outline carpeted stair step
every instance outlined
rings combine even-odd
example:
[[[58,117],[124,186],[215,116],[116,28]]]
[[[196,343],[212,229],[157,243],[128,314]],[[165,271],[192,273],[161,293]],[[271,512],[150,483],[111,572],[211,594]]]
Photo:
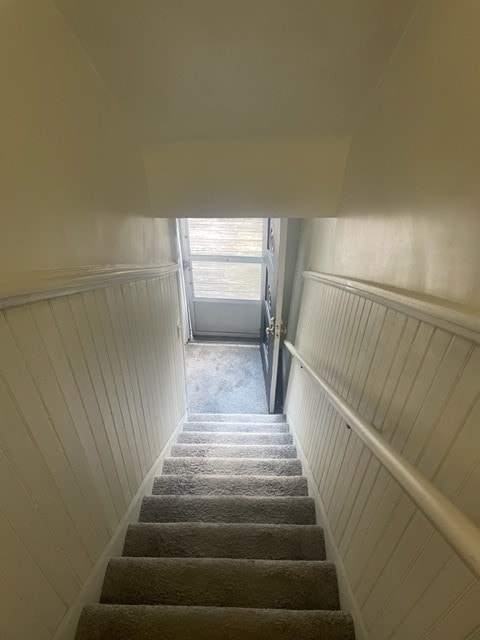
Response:
[[[76,640],[258,640],[355,640],[351,615],[341,611],[299,611],[283,609],[254,609],[207,607],[120,605],[90,605],[84,608],[79,624]]]
[[[231,414],[209,413],[190,413],[188,420],[192,421],[223,422],[235,422],[278,423],[282,423],[286,422],[286,416],[283,414]]]
[[[309,525],[288,525],[205,523],[189,523],[143,523],[130,525],[127,531],[122,556],[139,557],[196,557],[219,558],[241,558],[275,560],[325,560],[324,534],[321,527]]]
[[[247,445],[225,444],[179,444],[171,446],[171,457],[203,457],[226,458],[280,458],[285,459],[297,457],[296,447],[292,445]]]
[[[224,522],[239,523],[246,522],[272,524],[296,524],[311,525],[315,524],[315,509],[313,499],[308,497],[263,497],[231,496],[147,496],[143,499],[139,518],[139,522]]]
[[[293,438],[291,434],[287,433],[260,433],[218,432],[194,432],[181,432],[178,437],[177,442],[180,444],[225,444],[248,445],[289,445],[293,444]]]
[[[183,428],[183,432],[196,431],[219,432],[261,433],[289,433],[289,426],[285,423],[261,423],[239,422],[214,422],[193,421],[184,423]]]
[[[169,457],[164,460],[163,465],[163,474],[187,475],[196,474],[223,475],[262,475],[295,476],[302,475],[302,466],[300,461],[296,459],[256,459],[240,458],[242,459],[228,458],[178,457]]]
[[[263,608],[280,608],[306,610],[313,609],[339,609],[339,601],[335,567],[332,563],[323,561],[294,561],[203,558],[112,558],[107,567],[100,601],[104,604],[134,604]]]
[[[155,477],[152,493],[156,495],[234,495],[257,496],[307,496],[309,491],[306,476],[288,476],[216,475],[163,475]]]

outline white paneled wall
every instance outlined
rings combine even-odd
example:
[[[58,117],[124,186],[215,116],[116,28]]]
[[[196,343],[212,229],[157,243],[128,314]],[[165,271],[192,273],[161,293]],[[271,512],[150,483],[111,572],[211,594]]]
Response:
[[[305,283],[295,346],[308,363],[335,388],[368,421],[475,523],[480,523],[480,344],[351,292],[309,279]],[[288,390],[287,411],[309,463],[324,506],[325,513],[353,595],[371,640],[480,640],[480,584],[421,513],[333,409],[321,391],[298,364],[294,363]]]
[[[12,640],[49,640],[81,590],[93,567],[131,503],[133,497],[186,411],[182,344],[177,325],[179,318],[176,272],[164,276],[100,288],[6,309],[0,315],[0,595],[1,599],[0,637]]]

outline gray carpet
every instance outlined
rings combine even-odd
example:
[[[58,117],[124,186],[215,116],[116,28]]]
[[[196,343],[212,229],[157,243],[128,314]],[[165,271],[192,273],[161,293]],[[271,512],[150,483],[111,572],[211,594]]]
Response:
[[[153,495],[228,495],[259,496],[308,496],[307,482],[305,476],[264,476],[246,475],[242,476],[236,475],[163,475],[157,477],[154,482]]]
[[[184,425],[180,443],[172,447],[171,456],[164,460],[162,475],[154,480],[153,494],[144,498],[138,523],[128,527],[122,557],[111,559],[106,572],[100,604],[85,606],[79,624],[76,640],[297,640],[355,640],[351,615],[340,610],[335,566],[326,560],[323,530],[317,526],[314,501],[308,495],[308,487],[286,424],[266,416],[265,422],[254,422],[250,414],[243,423],[238,415],[216,415],[197,415],[193,421]]]
[[[190,413],[251,413],[268,414],[264,379],[259,345],[247,345],[204,343],[188,343],[185,349],[188,400]]]
[[[236,558],[274,560],[325,560],[325,548],[322,529],[317,526],[284,524],[216,523],[186,522],[188,523],[139,523],[129,527],[124,545],[124,555],[134,557],[189,557]]]
[[[281,433],[288,433],[288,429],[286,425],[278,422],[270,422],[261,425],[261,431],[257,423],[244,422],[246,423],[218,421],[214,420],[207,422],[204,421],[204,414],[202,414],[202,421],[193,421],[189,422],[184,425],[184,431],[188,432],[195,431],[204,431],[209,433],[220,432],[224,432],[241,431],[241,433],[256,432],[276,434]],[[210,414],[214,417],[227,414]],[[237,413],[234,420],[239,418]]]
[[[284,497],[223,495],[155,495],[145,497],[142,504],[139,520],[143,522],[203,522],[277,524],[292,524],[311,525],[315,524],[315,508],[312,498],[303,496]]]
[[[339,611],[290,610],[280,609],[250,609],[219,607],[120,605],[92,605],[85,608],[79,626],[77,640],[338,640],[354,640],[352,620],[349,614]]]
[[[161,605],[272,608],[303,610],[334,610],[339,608],[338,593],[331,585],[336,585],[335,567],[328,561],[267,560],[227,558],[168,558],[122,557],[112,559],[107,568],[101,598],[103,604],[142,604]]]
[[[163,470],[164,474],[185,475],[195,475],[199,474],[218,475],[230,474],[241,475],[266,475],[270,476],[275,475],[294,476],[301,475],[302,469],[300,461],[296,459],[256,459],[240,458],[236,459],[232,458],[211,458],[191,457],[174,457],[168,458],[164,461]]]
[[[177,442],[184,444],[209,444],[213,443],[220,444],[240,444],[244,445],[251,444],[260,444],[289,445],[293,444],[293,440],[291,434],[283,433],[274,434],[268,433],[252,433],[218,432],[213,434],[210,432],[186,432],[179,434]]]
[[[296,448],[292,445],[283,445],[275,444],[271,445],[253,444],[230,444],[210,443],[208,444],[178,444],[173,446],[171,452],[171,456],[178,457],[196,456],[194,457],[235,458],[296,458]]]

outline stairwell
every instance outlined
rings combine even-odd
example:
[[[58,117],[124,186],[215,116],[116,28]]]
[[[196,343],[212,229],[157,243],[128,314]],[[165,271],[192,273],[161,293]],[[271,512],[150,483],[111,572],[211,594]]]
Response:
[[[354,640],[352,616],[340,610],[335,567],[325,559],[323,531],[316,524],[314,502],[308,495],[308,487],[284,416],[197,414],[190,417],[154,483],[152,495],[144,497],[138,524],[130,525],[127,532],[122,557],[111,559],[106,572],[100,603],[86,606],[80,619],[76,640],[264,640]]]

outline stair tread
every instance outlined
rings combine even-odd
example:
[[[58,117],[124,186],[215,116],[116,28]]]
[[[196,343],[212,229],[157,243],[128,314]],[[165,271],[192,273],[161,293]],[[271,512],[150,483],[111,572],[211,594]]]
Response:
[[[230,414],[191,414],[168,457],[164,459],[162,474],[154,479],[152,494],[143,498],[138,524],[128,525],[122,557],[111,558],[105,575],[100,604],[83,607],[76,640],[210,640],[292,640],[300,637],[304,640],[354,640],[353,622],[350,614],[340,611],[336,567],[325,559],[324,529],[316,525],[315,503],[308,495],[308,487],[285,416]]]
[[[197,431],[184,431],[179,434],[177,441],[180,444],[230,444],[282,444],[286,445],[293,444],[293,438],[291,434],[287,433],[257,432],[243,432],[231,431],[219,432]]]
[[[231,475],[216,475],[170,474],[158,476],[154,479],[154,483],[152,493],[156,495],[233,495],[258,496],[265,495],[308,496],[308,484],[305,476]]]
[[[260,524],[243,523],[139,523],[128,527],[122,556],[155,557],[212,557],[291,560],[324,560],[325,556],[323,528],[312,525]]]
[[[342,611],[273,609],[179,606],[117,605],[89,605],[83,609],[76,640],[179,640],[260,640],[292,640],[297,637],[306,640],[317,640],[324,638],[330,640],[354,640],[353,623],[350,615]]]
[[[219,458],[272,458],[291,459],[297,457],[297,452],[295,446],[278,444],[268,445],[246,444],[176,444],[172,446],[171,453],[171,457],[202,457]]]
[[[119,557],[110,559],[106,572],[100,602],[107,604],[164,604],[210,606],[227,606],[302,609],[339,609],[339,603],[335,565],[326,561],[264,560],[217,558],[127,558]]]
[[[301,462],[297,459],[240,458],[215,458],[193,457],[169,457],[164,460],[163,467],[163,474],[197,474],[218,475],[231,474],[235,475],[239,474],[264,475],[289,475],[302,475],[302,467]]]
[[[227,414],[215,413],[190,413],[188,416],[188,421],[203,421],[220,422],[224,421],[229,422],[271,422],[269,423],[285,422],[286,418],[285,414],[235,414],[231,413]]]
[[[190,421],[183,424],[183,432],[193,431],[220,432],[254,433],[258,432],[265,433],[289,433],[289,427],[287,423],[267,423],[245,422],[227,422],[221,421],[217,422],[195,421]]]
[[[312,498],[303,496],[274,497],[254,496],[223,496],[219,495],[207,496],[197,496],[179,495],[171,496],[154,495],[143,497],[139,520],[143,522],[185,522],[192,521],[215,522],[241,522],[299,524],[315,524],[315,506]]]

